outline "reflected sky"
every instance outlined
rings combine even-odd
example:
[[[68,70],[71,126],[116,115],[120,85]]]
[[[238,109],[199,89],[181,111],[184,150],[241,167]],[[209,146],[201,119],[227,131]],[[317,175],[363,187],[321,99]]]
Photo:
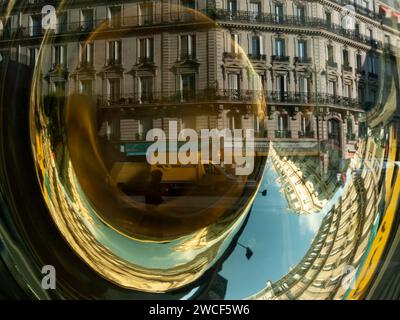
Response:
[[[241,244],[251,247],[254,253],[250,260],[246,259],[244,248],[237,246],[231,255],[224,263],[220,274],[228,280],[226,299],[243,299],[263,289],[268,281],[277,281],[282,277],[303,258],[319,228],[326,210],[306,216],[298,214],[289,209],[285,196],[281,191],[278,174],[268,159],[267,170],[260,190],[268,189],[267,196],[258,195],[255,201],[246,227],[239,240]]]

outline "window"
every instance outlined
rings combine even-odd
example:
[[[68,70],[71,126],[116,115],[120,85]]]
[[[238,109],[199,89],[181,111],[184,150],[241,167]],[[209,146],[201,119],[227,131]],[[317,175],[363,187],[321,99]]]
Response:
[[[298,42],[298,55],[300,59],[301,60],[305,60],[303,59],[307,58],[307,42],[303,40],[302,40]]]
[[[81,29],[85,31],[89,31],[93,29],[94,22],[94,18],[93,9],[83,9],[81,12]]]
[[[187,101],[193,99],[195,95],[195,74],[182,74],[181,77],[181,98],[183,101]]]
[[[66,51],[66,46],[64,45],[58,45],[53,47],[53,66],[65,66],[66,64],[66,56],[67,58]]]
[[[80,93],[86,95],[91,95],[93,91],[92,92],[93,87],[92,84],[92,80],[84,80],[80,81]]]
[[[35,16],[30,16],[29,20],[29,24],[30,36],[41,36],[42,34],[42,21],[41,23],[42,17],[39,15],[33,15]]]
[[[38,57],[39,49],[37,48],[29,48],[28,53],[28,65],[33,67],[34,66],[36,65]]]
[[[249,76],[250,82],[250,88],[254,91],[259,91],[263,89],[264,83],[264,76],[262,75],[260,75],[255,72],[250,72]]]
[[[144,38],[139,40],[139,62],[142,63],[146,62],[151,63],[154,61],[154,42],[153,38]]]
[[[339,124],[336,120],[332,119],[329,119],[331,120],[328,120],[328,134],[330,139],[338,140],[339,138],[339,133],[340,129]]]
[[[259,2],[251,1],[249,6],[250,16],[251,20],[255,21],[255,20],[259,19],[260,16],[262,11],[261,10],[261,2]]]
[[[298,6],[297,9],[297,21],[302,24],[304,24],[306,22],[305,19],[305,7],[303,6]]]
[[[194,0],[182,0],[181,2],[183,7],[190,9],[196,9],[196,4]]]
[[[195,16],[196,2],[193,0],[181,0],[182,8],[182,20],[185,21],[193,21],[193,20]]]
[[[302,94],[307,94],[308,90],[308,79],[305,77],[300,77],[299,80],[299,92]]]
[[[94,46],[93,43],[82,43],[80,47],[80,60],[81,66],[92,66],[93,64],[93,51]]]
[[[121,7],[119,6],[114,6],[116,7],[112,7],[108,8],[108,12],[109,26],[112,28],[116,28],[121,26],[122,15],[121,14]]]
[[[229,13],[229,15],[231,19],[235,17],[237,13],[237,4],[236,0],[228,0],[227,5],[227,9]]]
[[[351,99],[352,95],[352,89],[351,85],[347,84],[345,84],[344,87],[344,96],[347,98]]]
[[[108,64],[111,65],[117,64],[121,64],[122,58],[121,60],[121,56],[122,50],[121,52],[122,46],[122,42],[117,40],[115,41],[110,41],[108,44]]]
[[[332,16],[330,12],[326,12],[325,14],[326,20],[326,24],[328,27],[332,25]]]
[[[331,96],[336,97],[336,81],[328,81],[328,92]]]
[[[345,66],[349,66],[349,53],[347,49],[344,49],[343,52],[343,63]]]
[[[287,114],[280,114],[279,116],[278,114],[277,123],[278,131],[283,132],[288,130],[288,118]]]
[[[372,55],[368,55],[368,70],[371,74],[375,74],[375,61],[373,56]]]
[[[228,85],[229,97],[234,100],[239,98],[240,94],[240,79],[239,74],[232,73],[228,75]]]
[[[357,37],[360,36],[360,25],[361,24],[357,23],[355,25],[355,34]]]
[[[332,45],[328,45],[327,47],[328,55],[328,61],[330,62],[334,62],[334,49]]]
[[[371,29],[367,29],[367,33],[369,37],[369,40],[372,41],[373,41],[374,37],[373,36],[373,30]]]
[[[257,35],[256,36],[252,36],[252,41],[251,52],[254,58],[255,57],[259,57],[263,54],[262,41],[262,37]]]
[[[276,39],[275,42],[275,55],[278,57],[284,57],[285,55],[285,40],[283,39]]]
[[[150,102],[152,101],[153,91],[153,78],[151,77],[141,77],[140,80],[140,102]]]
[[[59,34],[66,33],[68,30],[68,20],[67,22],[68,17],[67,16],[67,12],[62,12],[57,15],[57,31]]]
[[[347,121],[347,133],[351,133],[349,134],[353,133],[353,123],[351,118],[348,118]]]
[[[283,6],[282,4],[276,4],[275,7],[275,22],[278,23],[282,23],[284,19],[284,15]]]
[[[238,54],[239,52],[239,35],[235,33],[232,33],[230,37],[230,51],[231,53]]]
[[[362,56],[359,54],[357,54],[356,57],[357,68],[360,72],[362,69]]]
[[[180,41],[181,47],[181,60],[191,59],[195,59],[196,57],[196,36],[194,35],[184,35],[182,36],[181,37],[181,43]]]
[[[363,86],[359,86],[358,89],[358,100],[360,104],[364,104],[365,102],[365,91]]]
[[[108,79],[108,86],[109,100],[114,103],[119,101],[120,97],[120,79],[118,78],[110,78],[112,79]]]
[[[143,25],[149,25],[153,23],[153,3],[151,2],[145,2],[140,4],[140,24]]]
[[[276,83],[276,89],[279,101],[284,101],[286,100],[287,92],[287,77],[283,75],[279,75],[281,76],[277,76],[275,81]]]

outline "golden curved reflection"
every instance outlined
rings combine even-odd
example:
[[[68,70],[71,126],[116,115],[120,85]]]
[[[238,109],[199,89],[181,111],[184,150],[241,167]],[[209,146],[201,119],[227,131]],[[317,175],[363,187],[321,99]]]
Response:
[[[141,156],[132,162],[105,163],[107,143],[98,134],[99,127],[96,100],[92,96],[72,95],[64,97],[47,97],[42,94],[40,83],[40,74],[36,73],[31,106],[31,124],[33,148],[37,162],[37,167],[43,193],[55,222],[65,239],[84,261],[105,278],[123,287],[150,292],[164,292],[184,286],[199,278],[224,252],[246,217],[259,188],[258,183],[262,178],[265,165],[264,157],[256,157],[253,173],[249,176],[235,176],[229,173],[230,168],[212,164],[186,166],[180,165],[162,167],[149,165]],[[172,179],[177,185],[189,169],[196,176],[189,189],[180,191],[178,197],[162,189],[163,202],[157,205],[146,203],[146,186],[152,170],[163,170],[163,178],[161,182],[166,184]],[[113,172],[131,167],[134,191],[129,193],[119,187],[118,175]],[[204,29],[218,28],[216,24],[199,12],[185,8],[183,14],[196,15],[199,27]],[[182,102],[175,101],[171,102],[154,101],[153,119],[157,117],[158,110],[182,108]],[[263,117],[265,104],[261,95],[250,100],[251,112],[257,117]],[[94,41],[105,34],[95,30],[85,43]],[[185,116],[194,118],[202,113],[191,108],[191,113]],[[50,115],[46,108],[57,108],[59,113]],[[46,56],[48,48],[43,44],[40,56]],[[171,12],[181,12],[182,8],[171,6]],[[245,62],[251,73],[252,66],[247,58]],[[61,70],[53,70],[57,74],[63,74]],[[134,110],[139,117],[141,110]],[[60,138],[55,142],[55,136]]]

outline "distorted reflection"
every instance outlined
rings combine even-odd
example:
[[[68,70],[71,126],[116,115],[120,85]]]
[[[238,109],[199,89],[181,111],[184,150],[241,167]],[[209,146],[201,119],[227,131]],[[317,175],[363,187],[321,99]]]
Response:
[[[349,32],[339,19],[339,1],[332,1],[324,17],[307,17],[308,3],[292,2],[297,16],[285,15],[291,4],[271,3],[272,13],[259,2],[250,2],[250,12],[244,0],[228,1],[183,1],[180,6],[167,1],[127,2],[125,6],[110,5],[103,20],[95,20],[91,10],[80,9],[79,39],[63,42],[59,34],[71,31],[72,26],[60,22],[56,31],[45,31],[40,49],[29,51],[34,67],[30,112],[31,141],[40,187],[52,219],[66,242],[91,269],[106,280],[131,292],[186,299],[361,299],[366,297],[392,238],[392,227],[396,225],[400,180],[398,169],[399,103],[398,46],[359,35],[364,28]],[[313,3],[313,13],[325,12],[324,4]],[[28,31],[32,37],[37,30],[33,24]],[[365,7],[358,15],[372,15]],[[300,29],[296,35],[286,28]],[[71,10],[63,3],[63,12]]]

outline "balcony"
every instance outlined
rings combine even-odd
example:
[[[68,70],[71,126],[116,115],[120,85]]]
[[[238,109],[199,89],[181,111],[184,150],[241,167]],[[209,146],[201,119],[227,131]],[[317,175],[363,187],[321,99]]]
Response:
[[[154,60],[153,57],[138,57],[138,63],[141,64],[154,64]]]
[[[180,103],[207,103],[211,102],[216,103],[225,103],[223,102],[250,104],[264,102],[271,105],[308,105],[329,106],[347,108],[361,109],[360,103],[355,99],[321,93],[309,93],[251,90],[228,89],[220,90],[211,88],[202,90],[193,90],[166,92],[153,92],[145,95],[152,98],[143,100],[143,96],[138,93],[127,94],[122,97],[117,97],[117,99],[111,99],[108,95],[99,96],[98,99],[100,106],[108,107],[111,100],[117,107],[119,103],[121,106],[128,105],[130,106],[143,104],[147,102],[157,105],[157,104],[164,105]]]
[[[179,59],[179,61],[191,61],[196,60],[196,55],[193,53],[181,53]]]
[[[271,57],[271,61],[274,62],[280,62],[289,63],[290,59],[290,57],[289,56],[279,55],[274,55]]]
[[[312,58],[310,57],[295,57],[294,60],[295,63],[298,64],[311,64],[312,62]]]
[[[366,71],[359,68],[356,68],[356,74],[363,76],[365,76],[366,73],[364,72]]]
[[[120,66],[121,64],[121,60],[119,59],[108,59],[106,63],[107,66]]]
[[[328,65],[326,66],[332,68],[337,69],[338,67],[338,66],[337,62],[336,62],[332,60],[327,60],[326,64]]]
[[[275,138],[291,138],[291,131],[287,130],[275,130]]]
[[[267,60],[267,56],[264,54],[256,54],[252,53],[254,54],[248,54],[248,56],[249,60],[258,61],[265,61]]]
[[[299,131],[298,134],[299,138],[315,138],[315,132],[313,131]]]
[[[342,66],[342,70],[345,72],[353,73],[353,68],[348,64],[343,64]]]
[[[323,18],[311,17],[301,17],[290,15],[284,15],[277,18],[275,14],[267,13],[261,13],[254,14],[254,12],[248,11],[236,11],[233,13],[223,9],[218,9],[211,12],[206,10],[206,13],[216,20],[229,21],[235,21],[249,23],[256,23],[283,26],[298,27],[324,31],[324,30],[349,39],[369,45],[377,49],[382,48],[382,43],[371,39],[363,35],[356,31],[348,30],[339,24],[329,23]]]
[[[238,60],[242,59],[242,54],[239,52],[224,52],[223,54],[223,58],[226,59],[238,59]]]
[[[368,17],[373,19],[377,19],[379,18],[379,14],[374,11],[371,11],[370,9],[360,5],[360,4],[355,3],[355,1],[351,0],[331,0],[342,6],[350,5],[354,7],[355,11],[360,14]]]

